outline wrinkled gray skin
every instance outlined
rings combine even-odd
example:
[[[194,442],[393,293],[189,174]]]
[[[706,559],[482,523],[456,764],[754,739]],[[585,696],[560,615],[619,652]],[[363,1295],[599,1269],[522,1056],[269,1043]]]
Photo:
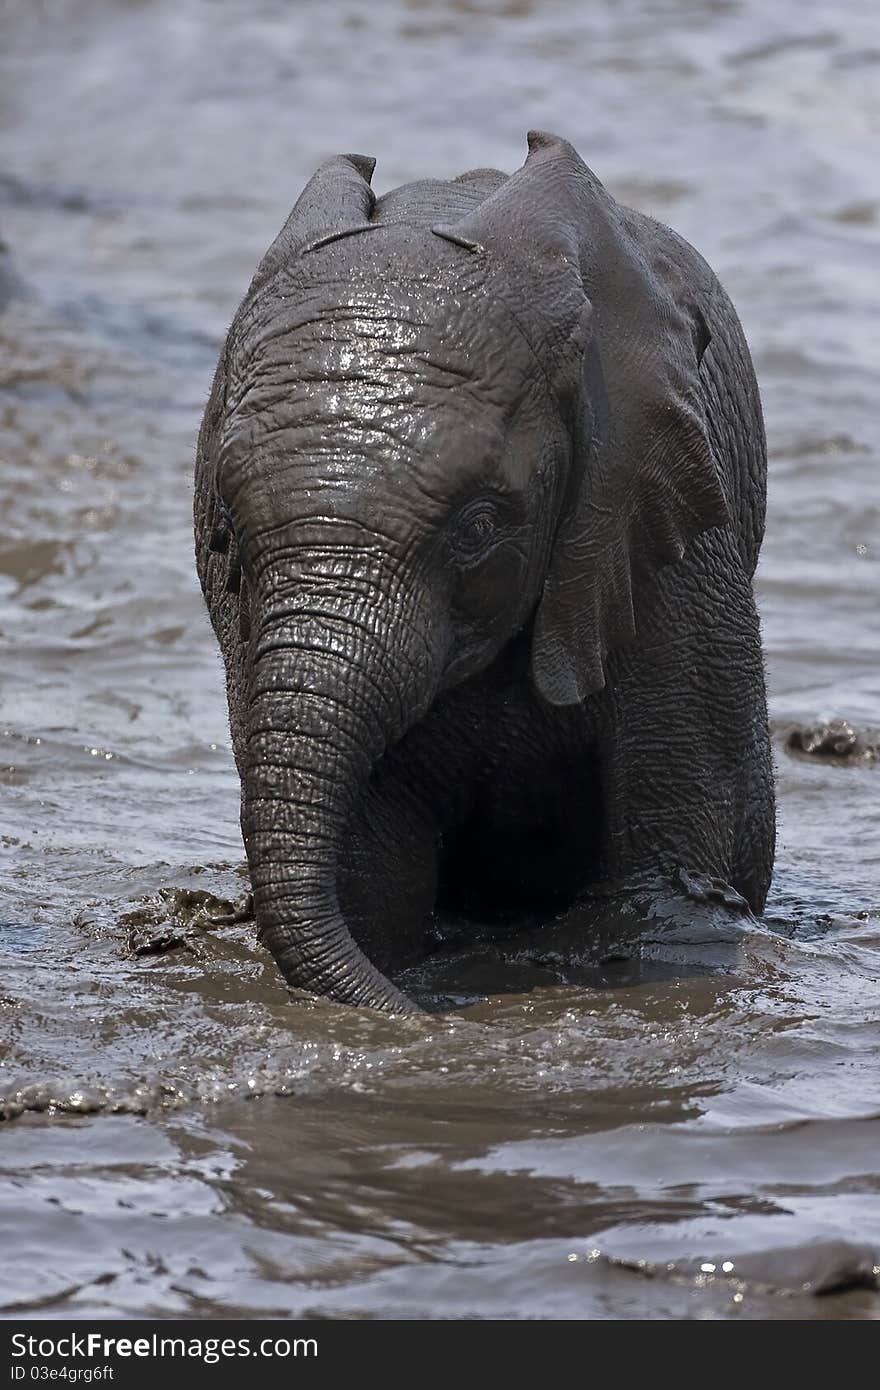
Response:
[[[228,334],[199,438],[195,506],[198,571],[225,661],[233,746],[242,784],[242,824],[260,930],[288,982],[320,996],[401,1013],[414,1007],[383,973],[423,953],[437,904],[471,920],[545,920],[594,894],[626,906],[645,882],[668,883],[671,899],[686,882],[698,913],[702,891],[762,910],[773,862],[774,816],[760,638],[751,584],[764,524],[765,446],[759,398],[748,351],[734,309],[704,260],[672,231],[615,203],[568,143],[533,133],[526,165],[512,176],[480,169],[450,182],[426,180],[374,198],[369,158],[340,155],[316,172],[260,267]]]

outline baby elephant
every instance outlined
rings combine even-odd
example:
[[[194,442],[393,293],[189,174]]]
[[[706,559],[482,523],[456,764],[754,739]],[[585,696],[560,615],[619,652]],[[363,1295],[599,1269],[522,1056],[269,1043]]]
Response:
[[[637,917],[646,882],[699,915],[713,898],[761,912],[773,867],[774,809],[762,659],[752,580],[764,524],[766,456],[761,407],[749,353],[733,306],[704,260],[672,230],[617,204],[567,142],[533,132],[525,165],[511,176],[487,169],[405,185],[377,199],[369,186],[374,160],[353,154],[330,159],[311,179],[257,272],[226,338],[198,441],[194,525],[199,576],[226,666],[231,732],[242,788],[242,823],[259,929],[289,984],[335,1000],[402,1013],[415,1007],[384,975],[425,951],[438,907],[466,922],[544,922],[595,898]]]

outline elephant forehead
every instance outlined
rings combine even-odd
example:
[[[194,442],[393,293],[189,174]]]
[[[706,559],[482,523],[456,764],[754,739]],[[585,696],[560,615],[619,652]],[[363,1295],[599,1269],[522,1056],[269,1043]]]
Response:
[[[226,420],[219,463],[225,492],[233,492],[267,481],[273,494],[317,487],[356,497],[378,490],[383,495],[428,497],[442,505],[462,487],[477,479],[503,486],[506,477],[507,413],[498,406],[459,387],[423,391],[419,396],[390,388],[383,381],[293,380],[277,396],[270,392]]]
[[[377,294],[373,286],[341,281],[283,298],[276,293],[271,311],[239,327],[227,356],[227,397],[221,449],[222,471],[231,481],[240,475],[252,476],[259,457],[276,471],[284,458],[292,468],[320,460],[324,478],[377,477],[398,482],[413,477],[424,490],[443,489],[462,475],[502,469],[505,442],[512,420],[529,399],[542,373],[526,344],[502,326],[504,319],[462,292],[437,293],[430,303],[419,285],[390,285]]]
[[[414,399],[427,388],[448,389],[459,386],[498,402],[514,403],[521,391],[521,375],[536,366],[523,339],[512,328],[504,305],[478,284],[450,287],[423,281],[399,281],[354,275],[306,286],[293,286],[287,295],[278,286],[271,297],[248,307],[232,334],[228,354],[227,405],[248,410],[252,398],[294,383],[319,389],[330,384],[365,397],[393,395],[401,399]]]

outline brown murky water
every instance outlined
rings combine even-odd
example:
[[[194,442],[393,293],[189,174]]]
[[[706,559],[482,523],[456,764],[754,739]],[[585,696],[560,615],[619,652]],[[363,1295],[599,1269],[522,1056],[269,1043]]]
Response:
[[[880,721],[880,498],[876,454],[879,54],[874,0],[626,0],[436,0],[432,3],[253,0],[7,0],[0,14],[0,281],[13,294],[0,318],[0,641],[0,1112],[0,1303],[5,1314],[876,1318],[880,1312],[880,764],[869,748]],[[518,167],[530,125],[567,134],[618,196],[672,223],[706,253],[732,292],[755,350],[772,453],[768,533],[759,575],[777,748],[782,843],[766,927],[725,945],[646,947],[637,958],[566,972],[480,957],[415,982],[460,1007],[404,1022],[289,1001],[250,924],[228,908],[245,890],[221,674],[193,571],[189,518],[192,445],[221,336],[254,266],[317,162],[340,149],[377,154],[377,188],[481,164]],[[827,760],[785,751],[785,730],[837,717],[862,731],[866,751]]]

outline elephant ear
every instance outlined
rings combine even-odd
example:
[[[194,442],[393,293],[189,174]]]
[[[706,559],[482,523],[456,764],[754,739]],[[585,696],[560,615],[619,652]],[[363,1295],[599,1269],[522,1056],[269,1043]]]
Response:
[[[550,363],[572,432],[572,465],[533,633],[532,674],[537,691],[552,705],[576,704],[605,685],[605,653],[635,636],[634,595],[664,565],[678,562],[697,534],[730,521],[730,512],[704,417],[698,367],[710,333],[693,297],[706,268],[688,277],[681,243],[665,228],[618,206],[568,143],[541,132],[530,134],[527,163],[460,225],[435,230],[495,262],[489,284],[511,280],[520,316],[542,360]]]
[[[681,561],[690,542],[703,531],[728,523],[730,515],[696,395],[667,380],[660,395],[646,392],[645,374],[609,384],[598,342],[592,342],[585,356],[580,419],[576,426],[569,498],[559,525],[534,626],[531,675],[538,690],[551,705],[578,703],[605,685],[604,658],[609,650],[632,640],[636,634],[634,595],[663,566]]]
[[[261,288],[281,269],[296,259],[334,240],[362,231],[372,230],[374,226],[370,219],[376,200],[370,182],[376,163],[372,157],[354,154],[344,154],[333,157],[320,166],[304,188],[282,229],[261,261],[250,287],[250,293]]]

